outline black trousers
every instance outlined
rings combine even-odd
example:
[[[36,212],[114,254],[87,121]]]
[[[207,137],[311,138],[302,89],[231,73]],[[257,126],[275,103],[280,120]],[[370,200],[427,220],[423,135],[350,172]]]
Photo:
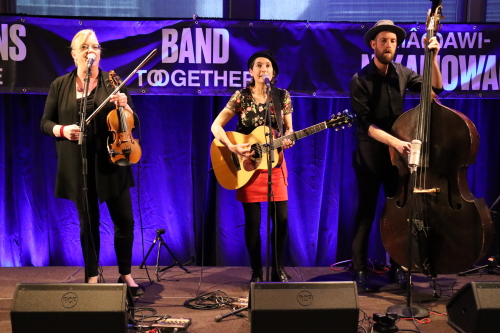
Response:
[[[114,247],[120,274],[126,275],[131,273],[132,250],[134,237],[134,223],[130,190],[126,189],[117,196],[106,201],[107,207],[114,225]],[[100,247],[100,235],[99,231],[100,221],[99,201],[95,185],[95,180],[89,178],[88,203],[88,215],[84,208],[83,199],[76,203],[80,221],[80,236],[83,254],[85,261],[85,267],[88,277],[97,276],[98,272]]]
[[[243,207],[245,216],[245,240],[251,263],[251,267],[253,271],[262,271],[261,240],[260,232],[261,222],[261,202],[254,203],[243,203]],[[288,201],[271,202],[269,209],[271,215],[272,227],[271,242],[273,251],[272,252],[272,267],[281,267],[284,263],[284,255],[288,233]]]
[[[375,217],[380,189],[382,184],[386,196],[390,197],[395,195],[398,183],[398,172],[396,167],[391,164],[388,146],[378,142],[366,141],[358,142],[358,146],[353,156],[353,165],[357,181],[358,191],[358,206],[355,220],[354,237],[352,245],[352,266],[355,271],[365,270],[368,253],[369,237]]]

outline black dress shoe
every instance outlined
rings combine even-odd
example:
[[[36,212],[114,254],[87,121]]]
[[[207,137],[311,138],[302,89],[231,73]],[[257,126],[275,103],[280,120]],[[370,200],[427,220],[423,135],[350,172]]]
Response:
[[[132,296],[137,297],[143,295],[145,292],[145,288],[141,285],[136,286],[138,287],[127,287],[130,289]]]
[[[133,297],[137,297],[143,295],[145,291],[145,289],[142,285],[138,285],[137,287],[128,286],[127,284],[127,287]],[[126,282],[121,279],[123,278],[119,277],[117,283],[122,283],[126,284]]]
[[[354,280],[356,283],[358,291],[369,292],[375,292],[379,290],[380,289],[376,286],[372,285],[369,280],[364,271],[356,271],[354,275]]]
[[[258,271],[252,271],[252,274],[250,282],[263,282],[263,275],[262,270]]]
[[[398,283],[402,289],[406,289],[408,285],[406,278],[406,274],[405,270],[401,267],[393,266],[391,266],[389,270],[388,278],[390,283]]]
[[[291,277],[287,274],[283,267],[279,266],[280,267],[274,268],[272,269],[271,276],[271,281],[274,282],[290,282],[292,281]]]

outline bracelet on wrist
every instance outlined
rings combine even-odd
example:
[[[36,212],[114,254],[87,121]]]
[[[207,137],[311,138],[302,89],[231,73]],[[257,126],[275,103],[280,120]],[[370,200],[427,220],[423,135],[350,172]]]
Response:
[[[60,136],[61,138],[65,138],[64,133],[64,129],[65,125],[62,125],[60,128]]]

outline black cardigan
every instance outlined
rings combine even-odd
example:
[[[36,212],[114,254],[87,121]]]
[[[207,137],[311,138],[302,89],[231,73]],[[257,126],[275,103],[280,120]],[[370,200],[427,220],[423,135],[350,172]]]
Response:
[[[89,131],[88,140],[88,152],[93,155],[88,157],[88,170],[89,175],[95,174],[97,192],[101,203],[116,196],[124,190],[134,186],[133,174],[130,167],[117,166],[111,163],[107,151],[107,143],[109,133],[106,122],[106,118],[109,112],[115,108],[115,103],[107,103],[105,107],[97,114],[88,127]],[[71,125],[80,121],[78,113],[76,94],[76,69],[71,72],[58,78],[52,82],[46,102],[43,116],[41,120],[41,129],[44,134],[54,137],[53,130],[54,125]],[[57,138],[56,145],[58,160],[55,192],[55,196],[76,201],[81,200],[83,191],[81,147],[78,142],[65,139]],[[95,90],[94,105],[98,106],[114,91],[113,87],[107,85],[108,72],[99,69],[98,84]],[[132,100],[125,86],[122,90],[127,96],[129,106],[133,109]],[[134,110],[134,124],[138,125],[138,118]],[[90,176],[89,181],[94,179]]]

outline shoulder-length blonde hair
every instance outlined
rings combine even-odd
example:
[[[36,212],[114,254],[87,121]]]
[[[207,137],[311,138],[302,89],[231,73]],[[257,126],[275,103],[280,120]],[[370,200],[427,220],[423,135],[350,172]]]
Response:
[[[73,51],[77,51],[87,38],[92,34],[97,37],[95,33],[92,29],[86,29],[79,31],[73,38],[71,44],[71,48]]]

